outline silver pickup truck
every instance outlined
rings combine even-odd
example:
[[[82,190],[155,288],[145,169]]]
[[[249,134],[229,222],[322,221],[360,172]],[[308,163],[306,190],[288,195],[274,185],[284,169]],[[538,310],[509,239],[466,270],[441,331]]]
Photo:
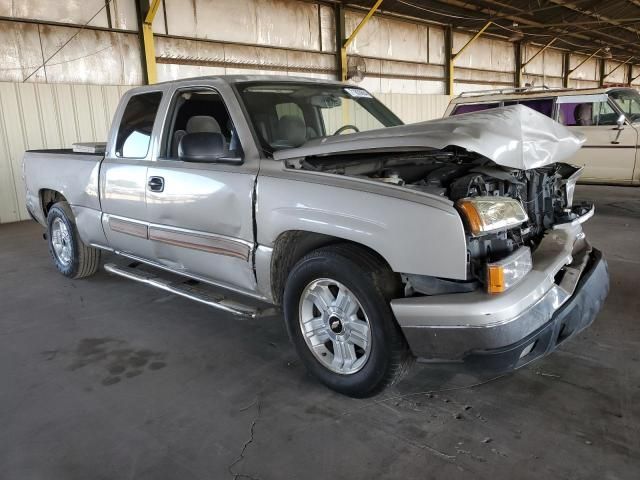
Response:
[[[593,204],[573,204],[574,187],[581,170],[568,163],[584,140],[537,111],[517,105],[407,126],[364,89],[326,81],[268,76],[201,77],[129,90],[119,104],[106,144],[80,144],[73,150],[28,151],[24,158],[27,207],[34,219],[45,227],[49,248],[58,271],[71,278],[87,277],[98,270],[101,250],[118,254],[105,270],[240,315],[256,316],[255,300],[281,307],[291,339],[306,367],[330,388],[351,396],[371,396],[399,379],[415,358],[427,362],[459,362],[474,368],[502,371],[517,368],[549,352],[567,338],[589,325],[600,310],[609,288],[607,266],[600,252],[589,245],[580,225],[594,214]]]

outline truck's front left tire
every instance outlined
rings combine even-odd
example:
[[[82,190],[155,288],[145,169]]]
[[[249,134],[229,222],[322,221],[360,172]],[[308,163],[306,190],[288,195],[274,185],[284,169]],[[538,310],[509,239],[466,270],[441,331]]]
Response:
[[[74,215],[68,203],[63,201],[54,204],[50,209],[47,215],[47,224],[48,230],[47,238],[49,250],[55,265],[59,272],[70,278],[77,279],[92,275],[98,270],[101,250],[85,245],[80,238],[76,227]]]
[[[300,357],[308,370],[329,388],[351,397],[366,397],[374,395],[400,379],[414,360],[403,335],[393,316],[389,301],[400,292],[400,284],[395,274],[375,255],[360,247],[348,244],[337,244],[313,251],[298,262],[289,274],[284,293],[283,304],[288,333]]]

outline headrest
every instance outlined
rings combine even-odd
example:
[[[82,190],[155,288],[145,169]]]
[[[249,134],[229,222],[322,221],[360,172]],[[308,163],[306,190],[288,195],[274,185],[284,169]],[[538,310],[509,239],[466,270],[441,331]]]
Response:
[[[217,121],[213,117],[209,116],[202,115],[198,115],[190,118],[187,123],[186,128],[187,133],[221,133],[220,127]]]
[[[307,130],[305,122],[300,117],[293,115],[284,115],[279,121],[279,129],[281,138],[287,142],[290,146],[299,146],[306,142],[307,138]]]

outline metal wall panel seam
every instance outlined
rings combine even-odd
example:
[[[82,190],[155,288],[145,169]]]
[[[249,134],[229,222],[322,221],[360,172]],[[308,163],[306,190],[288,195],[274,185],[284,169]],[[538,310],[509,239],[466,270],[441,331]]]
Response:
[[[19,219],[17,200],[17,196],[15,186],[15,182],[13,174],[13,168],[11,160],[11,150],[9,142],[8,132],[6,126],[6,122],[4,114],[7,110],[5,106],[2,91],[4,90],[0,88],[0,114],[1,128],[4,139],[5,151],[3,158],[10,174],[11,182],[14,187],[11,191],[9,196],[13,206],[12,211],[6,210],[9,215],[9,221],[15,221]],[[4,222],[4,216],[0,214],[0,222]],[[0,205],[0,212],[2,212],[4,205]]]

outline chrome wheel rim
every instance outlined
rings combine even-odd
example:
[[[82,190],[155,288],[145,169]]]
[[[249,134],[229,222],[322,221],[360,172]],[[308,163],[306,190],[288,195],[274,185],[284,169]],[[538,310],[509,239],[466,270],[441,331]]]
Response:
[[[55,218],[52,224],[51,231],[51,241],[54,254],[59,262],[65,266],[70,265],[72,254],[72,243],[70,234],[66,224],[59,218]]]
[[[371,334],[369,320],[356,296],[346,286],[335,280],[323,278],[309,283],[302,292],[299,307],[299,321],[302,334],[308,347],[318,361],[325,367],[333,372],[345,375],[354,374],[363,368],[369,358],[371,350]]]

